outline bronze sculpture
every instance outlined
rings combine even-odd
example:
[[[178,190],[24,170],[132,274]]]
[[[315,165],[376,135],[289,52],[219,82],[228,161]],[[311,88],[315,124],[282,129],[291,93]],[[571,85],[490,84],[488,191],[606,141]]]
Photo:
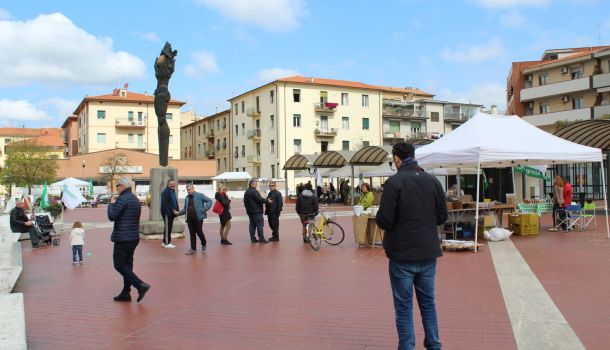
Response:
[[[158,121],[158,130],[159,156],[160,166],[168,166],[168,154],[170,130],[166,118],[167,107],[171,97],[168,87],[169,81],[174,71],[175,65],[175,57],[177,54],[177,50],[173,50],[170,43],[166,42],[158,58],[156,58],[154,66],[155,70],[155,74],[157,81],[157,87],[154,93],[154,106]]]

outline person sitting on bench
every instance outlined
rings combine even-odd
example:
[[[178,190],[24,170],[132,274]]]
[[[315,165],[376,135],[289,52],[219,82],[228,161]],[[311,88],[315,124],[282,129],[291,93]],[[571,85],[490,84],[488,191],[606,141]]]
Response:
[[[17,200],[16,207],[11,210],[10,215],[10,227],[12,232],[18,233],[22,233],[29,232],[30,237],[33,248],[37,248],[41,246],[40,241],[42,238],[42,234],[36,227],[33,222],[34,221],[29,220],[23,208],[24,206],[24,200]]]

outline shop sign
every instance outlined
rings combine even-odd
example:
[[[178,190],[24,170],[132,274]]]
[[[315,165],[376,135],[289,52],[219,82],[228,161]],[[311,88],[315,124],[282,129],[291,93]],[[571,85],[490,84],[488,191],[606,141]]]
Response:
[[[519,165],[513,168],[515,172],[523,173],[528,176],[529,176],[542,179],[547,181],[551,181],[551,179],[549,176],[545,176],[541,171],[535,168],[530,167],[521,165]]]
[[[119,174],[125,174],[142,173],[143,171],[143,167],[141,166],[117,166],[115,167],[115,171],[112,171],[112,167],[106,166],[102,166],[100,167],[99,168],[99,173],[102,174],[112,173]]]

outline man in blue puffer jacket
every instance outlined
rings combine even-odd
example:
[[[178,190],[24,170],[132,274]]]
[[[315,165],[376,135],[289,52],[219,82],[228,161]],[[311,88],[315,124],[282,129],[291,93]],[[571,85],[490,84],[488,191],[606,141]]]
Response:
[[[186,214],[186,220],[189,230],[191,248],[187,251],[186,255],[192,255],[196,253],[196,234],[199,238],[202,245],[202,252],[206,252],[206,239],[202,229],[203,220],[208,217],[206,212],[212,207],[212,200],[203,194],[195,191],[193,184],[188,184],[186,187],[188,195],[186,197],[183,209],[179,211],[179,215],[183,215]]]
[[[113,257],[114,267],[123,277],[124,284],[123,289],[119,295],[114,297],[114,301],[125,302],[131,302],[130,290],[132,286],[138,290],[139,295],[136,302],[140,302],[146,293],[150,289],[150,285],[144,282],[138,278],[133,271],[133,258],[135,250],[139,242],[139,225],[141,210],[141,205],[138,199],[131,191],[131,180],[126,177],[121,177],[116,186],[119,196],[112,198],[107,210],[108,220],[115,222],[111,236],[111,240],[114,244]]]

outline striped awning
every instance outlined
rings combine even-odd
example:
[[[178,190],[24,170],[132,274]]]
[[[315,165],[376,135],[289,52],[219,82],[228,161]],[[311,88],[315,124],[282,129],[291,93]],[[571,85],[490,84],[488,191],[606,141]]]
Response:
[[[303,170],[308,169],[312,167],[313,163],[317,156],[315,155],[309,155],[295,154],[287,160],[282,170]]]
[[[340,168],[348,164],[354,152],[350,151],[327,151],[320,154],[314,162],[313,166],[317,168]]]
[[[383,163],[388,161],[388,158],[391,153],[391,146],[367,146],[359,150],[353,155],[349,161],[349,164],[356,165],[368,166],[375,165],[379,165]]]
[[[575,122],[564,127],[555,132],[554,135],[569,141],[583,145],[601,149],[602,151],[606,151],[610,150],[610,119],[596,119],[594,120],[587,120]]]

